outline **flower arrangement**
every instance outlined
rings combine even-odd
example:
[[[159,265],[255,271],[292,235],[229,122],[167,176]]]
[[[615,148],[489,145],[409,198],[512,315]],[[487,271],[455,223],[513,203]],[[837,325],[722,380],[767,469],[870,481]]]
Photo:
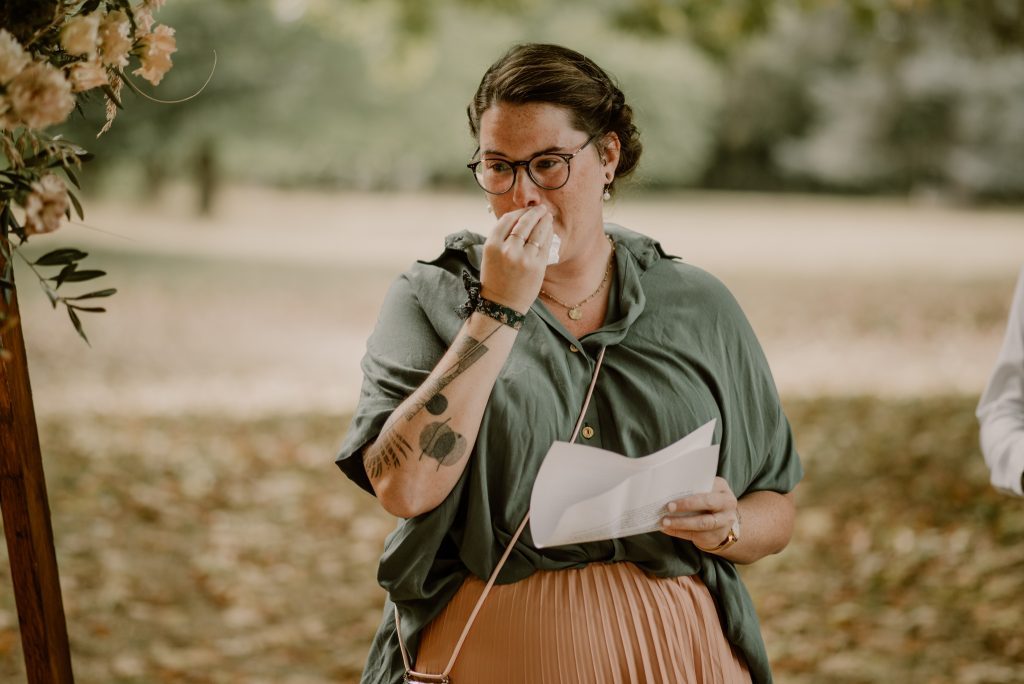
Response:
[[[106,120],[97,137],[109,129],[122,105],[120,96],[124,84],[137,91],[125,71],[135,61],[139,65],[131,73],[157,86],[172,66],[171,55],[177,50],[173,28],[155,24],[154,15],[165,0],[11,0],[0,6],[0,115],[0,145],[5,163],[0,170],[0,284],[4,304],[0,308],[0,331],[18,323],[9,310],[14,283],[12,259],[16,253],[33,271],[54,308],[63,305],[80,336],[88,343],[78,313],[104,311],[104,307],[82,304],[86,300],[108,297],[117,291],[111,287],[70,297],[59,290],[63,284],[97,279],[106,273],[79,267],[88,254],[76,249],[56,249],[30,262],[19,250],[31,236],[55,232],[74,210],[80,220],[85,216],[80,202],[69,185],[80,188],[77,172],[92,157],[83,147],[45,130],[65,121],[79,105],[78,98],[99,93],[106,101]]]

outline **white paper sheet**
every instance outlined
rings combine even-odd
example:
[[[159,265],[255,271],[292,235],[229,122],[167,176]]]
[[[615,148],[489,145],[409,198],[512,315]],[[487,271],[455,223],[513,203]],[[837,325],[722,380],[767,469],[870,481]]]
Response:
[[[629,458],[606,450],[579,444],[555,442],[549,450],[537,476],[531,497],[530,516],[531,534],[537,548],[623,537],[658,530],[668,502],[691,494],[711,491],[717,469],[719,446],[711,444],[715,424],[712,420],[678,441],[651,455],[640,458]]]

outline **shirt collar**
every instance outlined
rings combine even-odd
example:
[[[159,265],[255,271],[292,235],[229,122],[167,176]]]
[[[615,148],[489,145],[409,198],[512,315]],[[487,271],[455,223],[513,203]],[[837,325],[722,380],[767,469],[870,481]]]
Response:
[[[667,254],[656,240],[612,223],[604,223],[605,232],[612,236],[618,248],[624,248],[632,257],[641,274],[658,261],[665,258],[674,259],[679,257]],[[444,249],[463,253],[470,267],[479,275],[482,258],[482,253],[485,237],[467,230],[465,230],[446,236]]]
[[[609,346],[619,343],[627,334],[631,326],[644,311],[646,304],[646,297],[642,285],[643,274],[660,260],[677,258],[667,254],[656,240],[611,223],[604,223],[604,229],[616,244],[616,282],[619,294],[618,299],[619,317],[586,336],[586,346]],[[484,236],[468,231],[463,231],[447,236],[445,242],[446,254],[454,252],[478,275],[481,267]],[[571,341],[577,341],[538,300],[530,308],[553,329]]]

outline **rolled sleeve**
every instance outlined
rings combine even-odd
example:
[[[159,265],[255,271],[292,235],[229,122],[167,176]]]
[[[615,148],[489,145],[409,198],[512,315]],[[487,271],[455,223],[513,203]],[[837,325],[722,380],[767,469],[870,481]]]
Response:
[[[357,406],[336,458],[337,465],[351,480],[370,493],[374,493],[363,466],[362,457],[365,448],[376,440],[386,421],[398,406],[424,382],[445,350],[441,339],[430,323],[415,295],[407,273],[393,283],[386,296],[376,326],[367,343],[367,349],[361,363],[364,378]]]
[[[767,490],[782,493],[787,493],[793,490],[803,477],[803,467],[795,443],[790,424],[780,405],[778,405],[775,429],[769,433],[766,451],[767,456],[763,461],[760,469],[746,491],[758,491]]]
[[[713,287],[708,288],[707,300],[715,305],[714,327],[717,331],[721,371],[718,375],[724,388],[721,398],[724,427],[733,432],[718,471],[740,495],[756,491],[773,491],[784,494],[793,490],[803,477],[803,470],[789,421],[786,416],[765,354],[748,319],[731,293],[716,279]]]
[[[980,438],[983,455],[990,470],[992,483],[998,490],[1024,497],[1021,480],[1024,475],[1024,269],[1022,269],[1017,283],[1004,340],[996,365],[978,405],[977,414],[980,425]]]

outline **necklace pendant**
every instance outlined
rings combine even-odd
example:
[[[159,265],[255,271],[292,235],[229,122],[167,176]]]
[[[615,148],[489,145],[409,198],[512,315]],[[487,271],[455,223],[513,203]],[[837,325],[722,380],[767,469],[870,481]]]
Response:
[[[580,320],[583,316],[583,314],[580,307],[576,306],[578,307],[573,307],[568,310],[568,315],[570,319],[575,320]]]

